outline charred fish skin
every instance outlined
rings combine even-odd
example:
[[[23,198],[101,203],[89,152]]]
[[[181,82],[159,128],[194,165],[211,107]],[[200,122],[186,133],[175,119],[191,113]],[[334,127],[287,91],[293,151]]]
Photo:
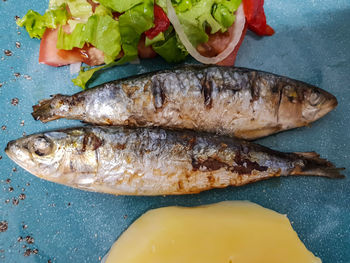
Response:
[[[336,107],[337,101],[334,96],[323,90],[302,82],[273,74],[259,71],[241,68],[198,65],[150,73],[104,84],[88,90],[83,91],[72,96],[56,95],[51,99],[42,101],[33,107],[33,118],[45,122],[60,118],[78,119],[84,122],[100,125],[125,125],[143,127],[159,127],[175,129],[188,129],[232,136],[251,140],[285,130],[307,125],[323,116]]]
[[[197,193],[206,190],[231,186],[239,186],[272,177],[294,175],[312,175],[336,178],[342,177],[339,169],[329,162],[320,158],[314,153],[284,153],[275,151],[256,144],[229,137],[221,137],[203,133],[197,133],[190,131],[174,131],[157,128],[143,128],[105,127],[86,127],[55,131],[31,135],[8,143],[6,152],[12,160],[31,173],[41,178],[58,183],[81,189],[118,195],[168,195]]]

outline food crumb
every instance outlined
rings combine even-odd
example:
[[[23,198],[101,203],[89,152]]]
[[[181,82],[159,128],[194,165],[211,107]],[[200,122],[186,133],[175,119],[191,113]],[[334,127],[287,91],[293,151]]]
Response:
[[[31,76],[30,76],[26,74],[22,76],[27,80],[31,80],[32,79]]]
[[[19,77],[22,75],[18,72],[15,72],[13,75],[18,78]]]
[[[7,178],[6,181],[6,183],[11,183],[11,179],[9,178]]]
[[[21,200],[24,200],[26,197],[27,196],[23,193],[22,192],[19,196],[20,201]]]
[[[71,206],[71,204],[72,203],[68,202],[68,206]]]
[[[3,85],[3,83],[0,83],[0,87],[4,86]]]
[[[18,21],[16,20],[20,18],[20,17],[16,15],[15,15],[14,19],[15,17],[15,21]]]
[[[21,43],[17,41],[15,42],[16,48],[20,48],[21,47]]]
[[[8,188],[8,190],[9,192],[13,192],[14,190],[14,188],[12,186]]]
[[[27,184],[26,182],[26,186],[30,186],[30,185],[29,181]]]
[[[52,263],[52,261],[50,259],[46,262],[48,263]]]
[[[32,252],[32,253],[37,254],[38,254],[39,250],[38,252],[38,249],[34,249]]]
[[[18,98],[14,98],[11,100],[11,104],[14,106],[17,106],[19,102],[19,99]]]
[[[129,216],[126,215],[124,215],[123,218],[125,219]]]
[[[24,256],[30,256],[31,252],[32,252],[31,249],[26,249],[25,253],[24,251]]]
[[[23,132],[22,135],[23,137],[26,136],[26,132]]]
[[[11,170],[14,172],[18,171],[17,170],[15,167]]]
[[[4,49],[4,54],[7,56],[12,56],[12,51],[6,49],[5,51]]]
[[[18,236],[17,242],[22,242],[23,240],[24,239],[20,236],[19,238]]]
[[[15,198],[13,198],[13,202],[12,200],[13,205],[18,205],[19,204],[19,200]]]
[[[8,199],[7,199],[5,200],[5,204],[7,204],[11,201]]]
[[[4,232],[7,231],[8,227],[8,222],[6,221],[0,221],[0,232]]]
[[[22,226],[23,229],[27,229],[29,227],[25,224],[23,225]]]
[[[20,126],[24,126],[24,121],[23,119],[20,123]]]
[[[4,125],[0,128],[3,130],[6,130],[7,127]]]
[[[30,236],[26,236],[26,242],[29,244],[33,244],[34,242],[34,238]]]

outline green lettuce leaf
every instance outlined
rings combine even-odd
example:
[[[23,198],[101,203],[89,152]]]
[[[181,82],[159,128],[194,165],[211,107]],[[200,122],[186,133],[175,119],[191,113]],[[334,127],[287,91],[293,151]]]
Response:
[[[180,62],[184,60],[188,54],[188,53],[178,38],[172,26],[170,26],[164,33],[164,37],[165,37],[164,41],[158,41],[152,45],[153,50],[168,62],[171,63],[176,63]]]
[[[106,7],[105,7],[102,5],[98,5],[95,10],[94,14],[99,15],[104,15],[113,16],[112,11],[110,8]]]
[[[235,19],[234,13],[241,3],[241,0],[191,0],[174,0],[173,4],[177,13],[179,20],[183,26],[184,30],[190,41],[195,46],[208,41],[208,36],[206,31],[209,27],[211,35],[219,31],[224,32],[234,23]]]
[[[153,21],[154,17],[153,10],[153,0],[146,0],[141,4],[132,8],[119,17],[120,33],[122,41],[122,46],[125,58],[126,56],[128,61],[134,60],[137,56],[138,53],[137,46],[141,37],[141,34],[154,26]]]
[[[152,39],[149,39],[146,35],[145,42],[145,46],[149,46],[154,44],[155,43],[160,41],[164,41],[165,39],[164,33],[163,32],[159,32],[161,33],[157,33],[159,34],[157,35]]]
[[[106,65],[96,67],[92,68],[88,67],[82,67],[82,68],[78,76],[74,79],[72,79],[72,81],[75,85],[80,87],[83,89],[85,89],[87,84],[91,79],[93,76],[97,71],[101,71],[107,69],[111,67],[118,66],[126,63],[130,61],[128,57],[123,56],[120,60],[116,61],[114,61]]]
[[[92,6],[85,0],[50,0],[49,5],[49,9],[56,8],[61,5],[64,4],[68,5],[70,12],[73,17],[82,19],[86,20],[93,14],[92,10]]]
[[[141,0],[97,0],[97,2],[98,2],[104,6],[110,8],[115,11],[121,13],[122,13],[132,8],[137,5],[141,4],[141,3],[145,1]]]
[[[131,8],[119,17],[119,27],[122,46],[123,51],[124,55],[120,60],[112,62],[106,65],[89,69],[82,69],[79,74],[76,78],[72,80],[75,85],[79,86],[84,89],[86,88],[86,85],[96,72],[115,66],[124,64],[131,61],[136,59],[138,56],[138,51],[137,47],[141,37],[141,34],[154,26],[153,21],[154,16],[153,11],[153,0],[145,0],[140,4]]]
[[[108,63],[114,60],[121,51],[121,41],[119,29],[119,22],[115,20],[110,16],[92,15],[88,20],[86,24],[80,23],[75,25],[74,30],[69,34],[65,33],[61,26],[58,33],[57,48],[59,49],[70,50],[75,47],[82,48],[85,43],[89,43],[104,52],[107,64]]]
[[[26,15],[22,18],[17,20],[16,22],[18,26],[25,27],[31,38],[36,38],[41,39],[47,27],[48,28],[55,28],[59,25],[65,25],[68,18],[68,14],[64,5],[56,9],[48,10],[43,16],[33,10],[29,10]]]

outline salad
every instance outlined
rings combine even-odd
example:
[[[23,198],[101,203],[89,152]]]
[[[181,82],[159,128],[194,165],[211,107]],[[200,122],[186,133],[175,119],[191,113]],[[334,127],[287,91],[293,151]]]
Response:
[[[200,62],[208,64],[233,65],[236,55],[245,35],[247,28],[262,36],[274,34],[274,30],[267,25],[263,6],[264,0],[119,0],[50,0],[48,10],[42,15],[30,9],[23,18],[17,19],[17,24],[26,28],[31,38],[41,39],[39,58],[39,62],[45,64],[57,67],[67,65],[86,63],[89,67],[81,67],[78,77],[72,80],[74,84],[84,88],[95,72],[109,67],[123,64],[139,58],[151,58],[159,55],[168,62],[175,63],[183,61],[188,54]]]

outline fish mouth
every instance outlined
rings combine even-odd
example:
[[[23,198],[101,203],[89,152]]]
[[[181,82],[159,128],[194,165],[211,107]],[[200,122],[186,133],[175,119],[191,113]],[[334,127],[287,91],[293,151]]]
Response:
[[[16,141],[13,140],[13,141],[8,142],[8,143],[4,151],[5,151],[6,154],[11,160],[22,168],[29,172],[30,172],[27,165],[25,165],[25,164],[21,159],[17,157],[16,153],[12,150],[14,148],[12,147],[17,147],[16,145]]]
[[[7,155],[10,159],[14,161],[13,158],[14,154],[12,153],[10,149],[11,149],[12,145],[16,142],[15,141],[12,141],[8,142],[4,150]]]
[[[328,92],[323,90],[323,94],[325,98],[326,98],[324,103],[320,106],[320,109],[318,113],[317,114],[316,118],[318,119],[324,116],[328,113],[330,112],[337,107],[338,103],[337,98],[333,95],[329,93]]]

